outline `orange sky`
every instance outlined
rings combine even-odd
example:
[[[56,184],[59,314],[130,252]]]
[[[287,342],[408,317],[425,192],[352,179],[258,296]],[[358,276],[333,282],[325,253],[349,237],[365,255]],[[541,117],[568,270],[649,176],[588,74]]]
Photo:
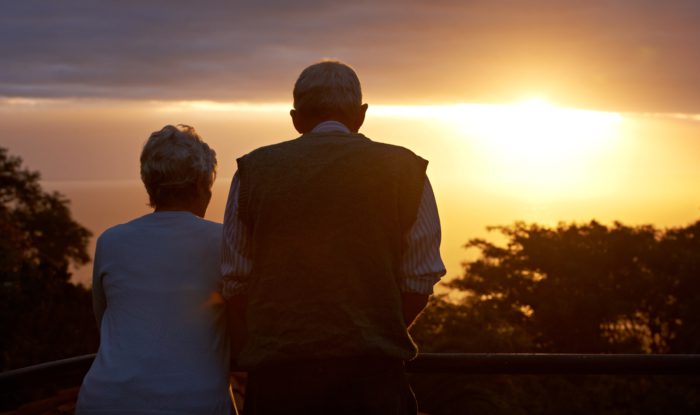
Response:
[[[504,105],[463,104],[459,105],[407,106],[371,105],[362,132],[375,139],[407,147],[430,161],[428,172],[434,187],[443,225],[443,253],[450,277],[461,274],[460,263],[470,256],[461,247],[471,237],[489,237],[484,228],[524,220],[554,225],[559,221],[586,221],[595,219],[609,224],[616,220],[629,224],[653,223],[659,226],[682,226],[700,218],[700,120],[690,115],[618,113],[569,110],[536,100]],[[235,158],[257,147],[295,137],[285,104],[248,105],[192,102],[94,101],[82,102],[17,102],[0,107],[4,141],[12,153],[23,157],[29,167],[42,171],[46,187],[64,192],[73,200],[72,208],[77,219],[98,234],[108,227],[149,211],[139,179],[138,155],[149,133],[167,123],[187,123],[195,126],[218,153],[219,175],[207,218],[221,221],[230,176],[235,172]],[[87,282],[90,267],[79,272],[80,279]]]
[[[5,4],[0,19],[0,143],[43,175],[46,186],[71,196],[76,218],[98,233],[110,225],[147,211],[138,180],[138,153],[148,134],[168,123],[193,124],[218,152],[219,173],[209,217],[220,221],[228,181],[235,170],[235,158],[257,147],[295,136],[288,116],[293,82],[302,68],[324,57],[342,59],[357,68],[370,109],[362,132],[375,139],[408,147],[427,159],[444,227],[443,251],[450,275],[457,275],[467,254],[460,248],[469,238],[485,236],[485,227],[521,220],[543,222],[600,220],[680,226],[700,218],[700,56],[700,2],[681,0],[670,2],[615,0],[583,2],[541,1],[360,0],[349,2],[264,0],[256,2],[216,1],[83,2],[71,0],[52,2],[29,0]]]

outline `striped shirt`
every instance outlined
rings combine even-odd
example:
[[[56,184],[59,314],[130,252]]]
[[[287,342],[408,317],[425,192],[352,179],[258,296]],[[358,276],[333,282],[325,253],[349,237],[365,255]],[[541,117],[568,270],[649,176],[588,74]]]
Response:
[[[432,187],[426,175],[416,220],[407,234],[407,247],[401,259],[401,271],[400,288],[402,292],[432,295],[433,287],[446,272],[439,250],[441,235],[441,230],[438,212]],[[238,172],[233,178],[225,211],[222,247],[222,259],[221,270],[223,277],[223,293],[226,298],[245,293],[249,282],[252,266],[249,251],[250,247],[245,225],[238,216],[238,197],[240,186]],[[335,121],[326,121],[315,127],[311,132],[350,132],[345,125]]]

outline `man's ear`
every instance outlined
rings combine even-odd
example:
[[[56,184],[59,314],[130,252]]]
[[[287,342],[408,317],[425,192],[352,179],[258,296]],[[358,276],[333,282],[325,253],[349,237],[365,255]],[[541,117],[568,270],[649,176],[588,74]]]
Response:
[[[362,104],[358,113],[354,128],[352,128],[353,132],[358,132],[364,122],[367,109],[368,109],[368,104],[364,103],[366,104]]]
[[[293,124],[295,128],[300,134],[304,134],[305,133],[304,128],[304,123],[299,114],[295,109],[291,109],[290,111],[290,115],[292,119]]]

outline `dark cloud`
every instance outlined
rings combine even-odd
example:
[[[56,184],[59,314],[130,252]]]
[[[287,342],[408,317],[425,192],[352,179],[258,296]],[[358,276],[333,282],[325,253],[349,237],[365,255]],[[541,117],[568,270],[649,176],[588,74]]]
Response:
[[[521,94],[539,92],[570,105],[636,111],[700,112],[700,16],[700,3],[692,1],[663,2],[626,0],[585,2],[537,1],[355,1],[351,2],[303,1],[66,1],[26,1],[4,2],[0,23],[0,95],[39,97],[106,97],[160,99],[203,99],[247,101],[288,100],[293,79],[304,66],[323,57],[337,57],[357,67],[368,97],[386,102],[410,101],[494,101],[517,98]]]

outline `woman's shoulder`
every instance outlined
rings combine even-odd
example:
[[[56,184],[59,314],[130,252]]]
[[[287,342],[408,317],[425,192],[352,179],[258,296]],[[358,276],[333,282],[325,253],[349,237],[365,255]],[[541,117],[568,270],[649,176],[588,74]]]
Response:
[[[197,218],[198,220],[201,224],[201,226],[212,231],[221,231],[223,228],[223,224],[221,223],[202,218]]]
[[[142,231],[147,225],[150,214],[146,214],[126,222],[114,225],[108,228],[100,234],[95,242],[99,245],[115,241],[121,241],[132,237]]]
[[[223,225],[220,223],[198,217],[192,214],[170,215],[170,218],[151,214],[148,214],[124,223],[115,225],[107,229],[97,238],[97,245],[114,242],[118,243],[135,238],[163,236],[174,237],[183,233],[194,236],[199,234],[199,238],[208,238],[219,241],[222,235]]]
[[[201,218],[197,218],[198,225],[200,228],[200,232],[213,244],[217,246],[221,243],[221,241],[223,230],[223,225],[220,223]]]
[[[98,243],[122,238],[133,231],[133,225],[134,219],[132,221],[111,226],[103,232],[100,235],[97,240]]]
[[[224,226],[220,223],[206,219],[193,215],[187,218],[189,226],[201,233],[214,235],[215,236],[220,236]]]

